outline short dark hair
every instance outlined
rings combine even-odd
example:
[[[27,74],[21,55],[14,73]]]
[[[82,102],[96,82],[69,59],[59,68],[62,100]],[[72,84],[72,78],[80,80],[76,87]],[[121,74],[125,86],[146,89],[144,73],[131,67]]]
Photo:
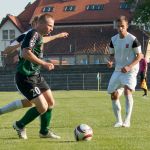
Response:
[[[43,13],[45,14],[40,15],[38,21],[41,22],[46,22],[47,17],[48,18],[52,18],[54,20],[53,16],[52,15],[48,13]]]
[[[123,16],[121,16],[117,19],[117,23],[118,22],[126,21],[128,24],[128,20],[127,17],[122,15]]]

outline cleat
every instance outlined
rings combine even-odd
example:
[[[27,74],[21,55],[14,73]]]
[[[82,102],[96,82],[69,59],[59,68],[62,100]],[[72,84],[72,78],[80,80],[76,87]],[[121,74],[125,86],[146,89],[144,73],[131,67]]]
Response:
[[[128,128],[130,127],[130,122],[124,122],[122,125],[123,127]]]
[[[146,97],[149,95],[145,94],[141,96]]]
[[[24,127],[23,129],[19,128],[16,124],[16,121],[13,125],[13,127],[16,131],[20,139],[28,139],[26,133],[26,129]]]
[[[122,127],[122,122],[116,122],[114,126],[116,128]]]
[[[58,139],[62,138],[51,131],[50,131],[45,135],[40,133],[40,135],[39,133],[40,138],[50,138],[54,139]]]

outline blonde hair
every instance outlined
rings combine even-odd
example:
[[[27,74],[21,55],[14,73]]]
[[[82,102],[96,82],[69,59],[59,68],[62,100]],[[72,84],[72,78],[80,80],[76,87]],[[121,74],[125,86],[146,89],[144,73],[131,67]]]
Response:
[[[31,26],[32,26],[36,23],[38,22],[39,18],[39,16],[34,16],[34,17],[31,22]]]

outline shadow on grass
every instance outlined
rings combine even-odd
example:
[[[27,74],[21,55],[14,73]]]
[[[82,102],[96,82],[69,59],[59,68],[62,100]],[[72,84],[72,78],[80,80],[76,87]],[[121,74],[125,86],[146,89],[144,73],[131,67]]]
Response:
[[[18,140],[23,141],[31,142],[29,141],[32,140],[32,143],[34,141],[38,143],[40,143],[41,141],[41,143],[45,142],[58,143],[73,143],[77,141],[73,140],[60,140],[52,139],[48,138],[50,139],[46,138],[42,138],[44,139],[38,138],[30,138],[26,140],[17,138],[18,137],[0,137],[0,140],[12,140],[12,141],[16,140],[20,141]]]

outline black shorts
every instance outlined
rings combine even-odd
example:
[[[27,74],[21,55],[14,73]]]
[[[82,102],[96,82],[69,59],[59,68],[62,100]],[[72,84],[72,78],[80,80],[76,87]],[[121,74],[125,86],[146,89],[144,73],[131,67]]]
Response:
[[[18,89],[28,100],[32,100],[34,98],[38,97],[41,93],[41,92],[45,91],[49,89],[49,86],[43,77],[39,74],[38,75],[26,76],[20,73],[16,73],[15,80],[16,80],[16,84]]]

